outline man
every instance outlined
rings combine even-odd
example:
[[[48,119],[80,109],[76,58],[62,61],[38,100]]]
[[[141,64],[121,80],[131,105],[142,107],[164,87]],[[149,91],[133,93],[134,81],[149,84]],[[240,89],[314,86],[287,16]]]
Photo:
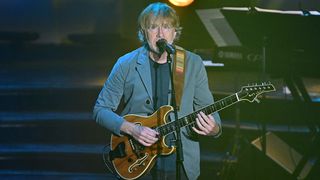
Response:
[[[169,69],[167,61],[167,52],[159,50],[156,42],[163,38],[171,46],[178,39],[181,33],[181,29],[178,17],[173,9],[165,3],[152,3],[141,12],[138,21],[139,29],[138,34],[143,46],[119,58],[112,70],[99,95],[94,108],[94,118],[96,122],[103,126],[113,133],[118,135],[125,134],[131,136],[144,146],[150,146],[158,141],[158,132],[149,127],[139,126],[133,123],[126,121],[122,116],[129,114],[134,114],[146,116],[150,115],[157,110],[160,106],[170,104],[171,100],[171,91]],[[192,52],[186,51],[186,56],[185,60],[186,66],[184,78],[185,78],[182,98],[178,113],[178,117],[182,117],[213,103],[213,98],[208,86],[207,75],[204,66],[200,57]],[[221,124],[219,116],[217,113],[206,115],[201,111],[196,117],[196,124],[190,128],[181,128],[181,138],[183,146],[184,167],[181,177],[185,179],[197,179],[200,173],[200,155],[199,144],[193,136],[196,134],[218,137],[221,132]],[[152,170],[153,177],[156,175],[159,179],[175,178],[175,154],[172,155],[159,157],[155,166]],[[122,100],[124,105],[120,115],[115,113]]]

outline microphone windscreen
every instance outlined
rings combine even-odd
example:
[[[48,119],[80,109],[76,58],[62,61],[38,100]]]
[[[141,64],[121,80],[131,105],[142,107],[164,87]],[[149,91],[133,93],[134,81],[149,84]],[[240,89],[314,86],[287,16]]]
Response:
[[[159,50],[159,53],[162,54],[166,49],[166,45],[167,41],[164,39],[159,39],[156,43],[157,46]]]

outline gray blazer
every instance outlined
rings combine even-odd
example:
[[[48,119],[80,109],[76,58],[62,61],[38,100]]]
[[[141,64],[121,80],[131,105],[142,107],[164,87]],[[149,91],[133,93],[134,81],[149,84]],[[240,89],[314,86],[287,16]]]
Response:
[[[127,114],[148,115],[152,114],[155,110],[153,108],[153,104],[150,69],[148,52],[145,47],[141,47],[119,58],[112,70],[97,99],[93,112],[93,116],[97,123],[105,127],[111,132],[120,135],[120,127],[125,119],[121,117]],[[191,113],[203,107],[213,103],[213,98],[208,86],[207,74],[201,58],[197,55],[191,52],[187,51],[186,56],[186,70],[183,94],[181,101],[180,111],[178,112],[178,116],[182,117]],[[183,145],[184,159],[183,163],[189,179],[197,179],[200,173],[200,154],[199,143],[193,138],[191,138],[186,128],[181,128],[181,137]],[[121,100],[123,101],[124,107],[120,115],[114,113],[117,109]],[[221,130],[221,121],[218,113],[214,113],[213,115]],[[169,100],[171,97],[169,93]]]

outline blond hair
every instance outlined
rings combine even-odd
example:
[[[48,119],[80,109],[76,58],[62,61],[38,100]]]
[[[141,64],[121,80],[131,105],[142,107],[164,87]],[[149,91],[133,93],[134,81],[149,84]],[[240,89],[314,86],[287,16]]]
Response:
[[[176,34],[175,40],[176,40],[180,37],[181,33],[182,27],[180,27],[180,22],[179,18],[176,13],[176,11],[165,3],[164,3],[156,2],[158,3],[153,3],[146,7],[140,14],[138,20],[138,37],[140,41],[144,44],[146,44],[147,40],[145,36],[145,32],[150,25],[151,22],[155,20],[162,19],[169,20],[172,26],[175,28]]]

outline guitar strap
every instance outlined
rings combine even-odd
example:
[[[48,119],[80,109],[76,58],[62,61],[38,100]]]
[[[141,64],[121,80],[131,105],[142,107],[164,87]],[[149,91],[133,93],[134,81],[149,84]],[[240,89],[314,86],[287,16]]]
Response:
[[[183,96],[184,81],[186,66],[186,62],[185,64],[186,58],[186,52],[182,47],[176,46],[175,45],[176,50],[175,57],[174,55],[173,72],[173,76],[174,86],[176,94],[175,96],[177,108],[178,110],[180,109],[182,94]]]
[[[185,78],[186,62],[186,52],[182,47],[176,46],[175,45],[176,51],[176,55],[175,53],[173,67],[174,67],[173,76],[174,86],[176,94],[176,100],[177,110],[180,110],[181,100],[183,94],[184,82]],[[191,129],[192,125],[188,125],[186,128],[188,136],[192,139],[197,140],[198,136],[198,134],[196,133]]]

